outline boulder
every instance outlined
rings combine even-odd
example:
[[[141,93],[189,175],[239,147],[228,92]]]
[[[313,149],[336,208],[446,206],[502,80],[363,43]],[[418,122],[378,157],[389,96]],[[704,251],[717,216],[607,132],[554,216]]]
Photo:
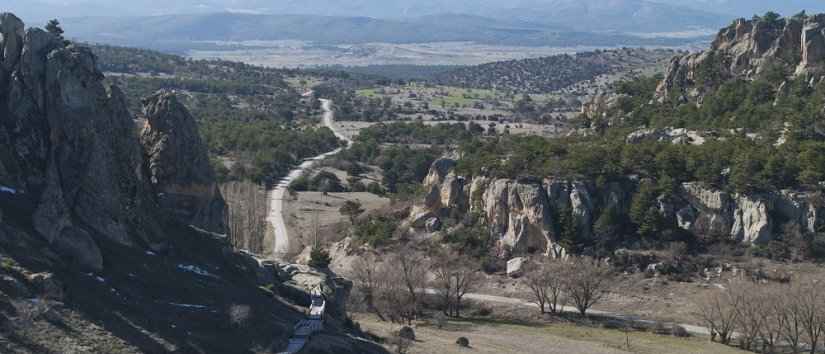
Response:
[[[425,230],[431,233],[440,231],[442,227],[442,223],[440,219],[436,217],[430,217],[426,222]]]
[[[515,278],[519,277],[523,275],[524,267],[527,261],[527,259],[523,257],[517,257],[511,259],[507,262],[506,271],[508,276]]]
[[[63,284],[58,280],[54,274],[48,273],[37,273],[33,274],[27,275],[28,280],[39,294],[40,294],[47,299],[57,301],[62,301],[64,297],[64,291]]]

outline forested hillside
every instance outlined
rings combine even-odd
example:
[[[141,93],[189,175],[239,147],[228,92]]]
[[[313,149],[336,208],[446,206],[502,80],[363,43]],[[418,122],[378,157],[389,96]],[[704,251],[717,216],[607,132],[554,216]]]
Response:
[[[651,67],[670,59],[676,52],[668,50],[620,49],[614,50],[587,52],[571,55],[567,54],[540,58],[497,62],[461,68],[435,74],[433,80],[441,84],[462,87],[531,93],[549,93],[582,82],[593,80],[600,76],[636,69]]]

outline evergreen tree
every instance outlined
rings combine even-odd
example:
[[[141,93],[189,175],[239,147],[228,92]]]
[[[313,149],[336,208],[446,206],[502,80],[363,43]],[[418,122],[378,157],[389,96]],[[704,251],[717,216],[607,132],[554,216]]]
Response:
[[[328,252],[324,249],[320,247],[314,247],[310,253],[310,257],[309,266],[320,269],[326,269],[332,261],[331,257]]]
[[[59,21],[56,19],[52,19],[46,24],[45,28],[48,32],[62,39],[63,39],[64,30],[62,28]]]
[[[571,207],[568,206],[560,211],[559,218],[559,244],[569,253],[576,253],[579,246],[579,242],[578,227]]]

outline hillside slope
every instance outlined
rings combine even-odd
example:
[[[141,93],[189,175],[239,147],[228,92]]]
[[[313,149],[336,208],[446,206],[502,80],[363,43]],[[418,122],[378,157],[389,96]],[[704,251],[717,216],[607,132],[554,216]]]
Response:
[[[580,82],[592,80],[599,76],[637,69],[642,69],[653,66],[671,58],[676,53],[668,50],[621,49],[616,50],[589,52],[521,60],[505,61],[460,68],[433,75],[436,82],[446,85],[473,88],[490,89],[541,94],[558,90]]]

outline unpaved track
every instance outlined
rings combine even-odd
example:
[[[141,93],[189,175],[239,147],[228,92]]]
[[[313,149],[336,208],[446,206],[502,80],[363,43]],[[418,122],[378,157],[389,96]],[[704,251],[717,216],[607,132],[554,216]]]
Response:
[[[269,212],[266,220],[272,227],[275,238],[273,256],[276,260],[283,260],[290,255],[290,247],[288,231],[283,213],[283,200],[289,186],[297,178],[326,158],[337,154],[344,150],[344,148],[337,149],[306,160],[299,166],[293,170],[276,185],[269,193]],[[323,125],[333,131],[334,135],[347,143],[347,149],[354,143],[335,127],[334,113],[331,100],[321,99],[323,112]]]

